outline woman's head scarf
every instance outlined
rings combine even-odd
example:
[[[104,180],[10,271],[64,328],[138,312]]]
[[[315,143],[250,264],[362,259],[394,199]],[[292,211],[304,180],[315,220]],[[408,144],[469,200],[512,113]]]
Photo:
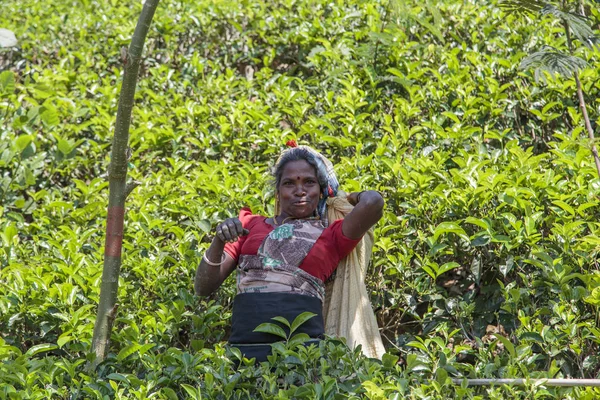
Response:
[[[294,149],[304,149],[314,156],[317,166],[317,175],[326,176],[326,186],[321,188],[322,197],[318,203],[317,210],[319,217],[325,221],[327,220],[327,198],[334,197],[338,194],[339,183],[335,174],[333,165],[329,160],[316,150],[308,146],[301,145],[299,146],[293,146],[283,151],[277,161],[276,165],[278,165],[282,158],[287,152],[298,151]],[[279,205],[276,198],[275,208],[275,212],[279,214]]]

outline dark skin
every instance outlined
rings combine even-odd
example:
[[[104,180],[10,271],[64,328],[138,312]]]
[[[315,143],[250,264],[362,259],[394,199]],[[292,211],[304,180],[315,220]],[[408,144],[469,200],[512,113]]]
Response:
[[[314,216],[320,199],[321,189],[318,182],[316,171],[308,162],[302,160],[288,162],[284,167],[277,191],[281,213],[276,217],[276,221],[269,217],[266,222],[274,226],[283,224],[285,220],[298,219],[306,219]],[[217,226],[215,236],[205,255],[211,262],[216,263],[223,261],[219,266],[211,266],[203,259],[197,268],[195,282],[195,290],[198,295],[207,296],[214,292],[233,271],[236,267],[236,261],[223,251],[226,242],[233,243],[240,237],[248,234],[248,230],[243,228],[241,221],[237,218],[229,218]],[[351,239],[360,239],[382,216],[384,201],[380,194],[375,191],[365,191],[360,193],[356,192],[347,195],[347,200],[355,207],[344,219],[342,223],[342,234]]]

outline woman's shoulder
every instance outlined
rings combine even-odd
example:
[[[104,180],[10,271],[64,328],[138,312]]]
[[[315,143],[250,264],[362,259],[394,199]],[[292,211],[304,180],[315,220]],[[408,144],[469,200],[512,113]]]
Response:
[[[259,214],[253,214],[250,208],[246,206],[241,209],[238,217],[242,224],[245,228],[249,228],[257,223],[262,222],[267,218]]]

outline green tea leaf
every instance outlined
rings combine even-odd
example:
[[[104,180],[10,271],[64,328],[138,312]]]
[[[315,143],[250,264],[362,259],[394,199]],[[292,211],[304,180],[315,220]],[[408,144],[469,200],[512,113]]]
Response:
[[[142,349],[142,345],[136,343],[125,347],[118,353],[117,358],[118,361],[121,361],[133,354],[137,352],[141,347]]]
[[[441,235],[449,233],[453,233],[457,234],[461,236],[467,236],[464,230],[461,226],[456,223],[452,222],[442,222],[436,227],[434,231],[433,240],[436,241]]]
[[[59,139],[57,146],[59,150],[62,154],[66,156],[70,154],[72,152],[73,148],[72,144],[68,141],[63,139]]]
[[[448,262],[439,267],[438,271],[437,272],[437,276],[439,276],[446,272],[447,272],[456,268],[461,267],[459,266],[461,265],[456,262]]]
[[[40,115],[42,122],[48,127],[53,127],[59,124],[59,119],[56,110],[53,108],[44,107],[45,109]]]
[[[255,330],[254,328],[254,332],[259,332],[268,333],[279,337],[283,339],[287,339],[287,335],[284,330],[280,326],[273,323],[261,323]]]
[[[281,323],[287,327],[290,328],[291,326],[289,321],[285,318],[280,316],[276,316],[271,319]]]
[[[173,389],[164,387],[159,391],[163,394],[164,394],[167,399],[172,400],[177,400],[179,399],[176,392]]]
[[[307,333],[296,333],[288,342],[288,344],[292,347],[302,344],[303,344],[311,339],[310,338]]]
[[[384,367],[387,368],[393,368],[397,363],[399,359],[399,356],[387,353],[385,353],[382,357],[382,362]]]
[[[63,335],[60,336],[57,341],[57,345],[61,348],[67,343],[71,341],[73,339],[72,336],[63,334]]]
[[[552,201],[554,202],[552,203],[558,206],[562,209],[568,212],[569,214],[574,215],[575,215],[575,210],[570,205],[565,202],[561,200]]]
[[[516,358],[516,354],[514,346],[510,341],[510,340],[503,336],[498,334],[497,334],[493,336],[495,336],[497,340],[501,342],[506,350],[507,350],[512,358]]]
[[[195,388],[192,386],[188,384],[181,384],[181,386],[193,400],[201,400],[202,396],[199,388]]]
[[[23,152],[32,141],[32,137],[29,135],[21,135],[16,138],[15,142],[15,146],[19,152]]]
[[[0,73],[0,95],[13,93],[15,89],[15,79],[14,74],[12,71],[8,70],[9,71],[4,71]]]
[[[33,356],[40,353],[51,351],[59,348],[58,347],[58,346],[54,344],[49,344],[45,343],[47,344],[41,344],[33,346],[30,348],[28,350],[25,354],[31,356]]]
[[[310,312],[303,312],[295,318],[291,325],[290,332],[290,334],[292,334],[303,324],[310,319],[316,316],[317,314]]]
[[[211,231],[211,225],[210,221],[206,219],[202,219],[202,220],[197,221],[197,225],[203,232],[208,233]]]
[[[128,381],[127,377],[122,374],[118,373],[111,373],[106,376],[107,379],[115,381],[124,382],[128,382]]]

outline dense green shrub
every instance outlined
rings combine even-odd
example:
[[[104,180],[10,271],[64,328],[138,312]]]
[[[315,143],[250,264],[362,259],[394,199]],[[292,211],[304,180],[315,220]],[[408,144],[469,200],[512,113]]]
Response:
[[[600,277],[596,260],[600,246],[600,182],[593,165],[572,82],[555,77],[536,83],[531,73],[518,71],[519,60],[542,40],[548,45],[560,40],[550,28],[541,30],[526,18],[506,17],[494,1],[387,2],[298,0],[264,1],[163,1],[154,20],[141,73],[131,133],[130,176],[141,183],[128,197],[119,310],[113,331],[111,356],[96,372],[85,371],[99,293],[107,196],[106,172],[121,73],[120,48],[129,43],[141,2],[81,0],[40,2],[5,0],[0,8],[2,27],[15,31],[19,48],[0,52],[0,398],[200,398],[432,398],[595,398],[597,390],[536,388],[471,388],[450,385],[450,377],[598,377]],[[286,140],[293,138],[321,149],[334,161],[344,191],[374,188],[386,194],[386,213],[376,230],[376,246],[368,285],[389,353],[382,362],[365,359],[333,338],[317,348],[280,349],[271,365],[235,367],[238,361],[224,349],[234,285],[231,279],[214,297],[202,302],[192,295],[192,275],[216,223],[249,204],[255,213],[273,213],[268,171]],[[596,67],[580,74],[594,122],[600,113],[600,81]],[[584,49],[581,55],[594,65],[598,54]],[[590,17],[597,28],[599,12],[592,6]]]

